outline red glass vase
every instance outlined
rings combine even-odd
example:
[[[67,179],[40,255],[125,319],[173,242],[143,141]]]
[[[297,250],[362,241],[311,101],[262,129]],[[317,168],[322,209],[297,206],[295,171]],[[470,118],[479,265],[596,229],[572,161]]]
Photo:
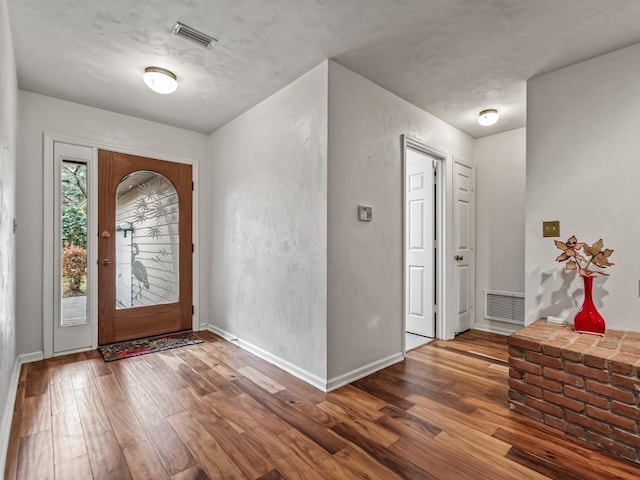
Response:
[[[605,321],[596,308],[592,298],[593,276],[584,276],[584,301],[582,306],[575,316],[574,323],[574,328],[576,332],[583,333],[587,333],[600,335],[604,335],[605,331]]]

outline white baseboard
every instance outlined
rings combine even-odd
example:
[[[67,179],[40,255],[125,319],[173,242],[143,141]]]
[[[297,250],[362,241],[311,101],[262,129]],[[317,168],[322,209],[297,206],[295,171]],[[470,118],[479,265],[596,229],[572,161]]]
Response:
[[[84,347],[76,349],[69,350],[61,352],[57,352],[53,353],[53,357],[57,357],[62,356],[89,351],[94,350],[98,347],[93,348],[95,347],[88,346],[90,347]],[[33,361],[39,361],[37,360],[30,360]],[[24,362],[27,363],[29,362]]]
[[[400,352],[351,371],[328,380],[326,391],[328,392],[334,390],[378,371],[401,361],[404,359],[404,355]]]
[[[272,354],[263,349],[243,340],[228,332],[213,325],[209,324],[207,327],[208,330],[220,336],[226,340],[237,345],[245,350],[270,363],[276,366],[322,391],[327,391],[327,385],[324,379],[301,368],[295,365],[290,362]]]
[[[403,360],[404,356],[401,352],[371,363],[347,373],[325,381],[324,379],[303,369],[252,344],[243,340],[228,332],[213,325],[209,324],[207,329],[228,341],[237,345],[255,355],[263,359],[324,392],[329,392]]]
[[[507,336],[524,327],[520,325],[511,325],[508,327],[502,327],[494,325],[483,324],[479,324],[475,323],[474,329],[478,330]]]
[[[238,345],[238,338],[230,333],[213,325],[209,324],[207,324],[206,329],[207,330],[223,338],[228,341]]]
[[[40,361],[44,359],[44,355],[43,351],[36,351],[38,352],[33,352],[19,355],[17,356],[17,360],[20,364],[20,365],[33,362]]]
[[[19,383],[21,368],[23,364],[32,362],[42,360],[44,355],[42,351],[26,354],[18,355],[15,360],[11,376],[4,409],[0,423],[0,475],[5,471],[6,459],[13,416],[17,391]]]

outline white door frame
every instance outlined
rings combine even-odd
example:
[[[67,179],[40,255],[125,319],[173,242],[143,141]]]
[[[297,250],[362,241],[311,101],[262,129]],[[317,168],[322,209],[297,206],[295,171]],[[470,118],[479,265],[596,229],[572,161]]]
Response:
[[[57,142],[93,148],[92,160],[88,163],[88,172],[93,174],[89,180],[89,205],[90,209],[88,231],[88,236],[97,235],[97,161],[99,149],[192,165],[192,180],[194,184],[192,223],[192,236],[194,244],[198,243],[199,221],[199,206],[198,195],[199,165],[198,161],[183,157],[110,144],[93,140],[55,134],[44,132],[43,137],[43,202],[44,206],[43,225],[43,343],[44,359],[54,356],[53,345],[54,322],[58,319],[59,292],[58,285],[60,273],[60,250],[56,249],[55,232],[56,213],[54,207],[61,192],[54,183],[57,176],[55,172],[54,143]],[[88,252],[89,296],[90,304],[89,309],[90,321],[92,325],[92,347],[76,350],[83,351],[97,348],[98,336],[97,309],[97,268],[93,268],[97,260],[97,252]],[[192,300],[194,307],[192,322],[192,329],[196,331],[200,330],[199,311],[199,245],[196,245],[193,255],[193,279]],[[96,278],[92,278],[92,268],[94,272]],[[63,352],[63,354],[72,353],[75,351]]]
[[[49,262],[54,262],[53,269],[52,285],[54,294],[51,311],[52,319],[51,324],[53,332],[52,343],[52,355],[57,355],[77,352],[96,347],[93,341],[94,335],[97,331],[96,321],[97,313],[97,236],[89,235],[90,231],[97,231],[97,159],[95,149],[74,144],[62,143],[67,151],[72,150],[75,155],[57,153],[55,143],[52,150],[51,167],[54,176],[51,183],[53,190],[52,201],[47,212],[45,200],[45,214],[50,213],[53,217],[51,242],[47,247],[50,253]],[[62,290],[61,266],[62,232],[62,226],[59,215],[62,210],[61,182],[62,160],[74,160],[87,163],[87,202],[88,206],[87,225],[87,305],[86,315],[89,337],[84,333],[77,332],[80,326],[61,327],[60,333],[55,330],[61,322],[61,310],[62,299],[59,294]],[[58,332],[68,339],[79,340],[77,345],[73,350],[55,351],[56,337]],[[47,257],[45,248],[43,258]],[[83,339],[80,345],[79,338]],[[76,151],[82,148],[82,152]],[[43,308],[47,304],[43,302]]]
[[[436,325],[436,339],[449,339],[453,337],[450,331],[450,323],[447,319],[449,310],[448,302],[451,289],[450,281],[451,277],[451,263],[446,260],[451,249],[451,238],[448,226],[451,222],[450,207],[450,189],[447,188],[453,157],[428,145],[406,134],[401,136],[402,140],[402,275],[402,346],[403,355],[406,355],[406,301],[407,287],[405,279],[406,261],[405,243],[406,203],[406,152],[408,148],[439,159],[439,163],[436,172],[436,194],[438,201],[436,213],[436,246],[438,254],[436,258],[437,275],[436,279],[437,291],[435,298],[438,307]]]

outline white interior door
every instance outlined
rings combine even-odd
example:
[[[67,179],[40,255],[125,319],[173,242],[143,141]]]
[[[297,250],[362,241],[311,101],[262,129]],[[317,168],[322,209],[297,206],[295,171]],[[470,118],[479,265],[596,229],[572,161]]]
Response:
[[[54,239],[52,247],[52,259],[54,263],[53,334],[53,354],[58,355],[95,347],[96,316],[95,291],[96,287],[95,274],[96,257],[95,252],[95,236],[88,233],[97,231],[94,199],[95,185],[94,150],[89,147],[54,142],[53,148],[54,176]]]
[[[437,160],[425,154],[408,148],[405,157],[405,301],[406,331],[428,337],[435,337],[435,319],[434,315],[436,270],[435,265],[435,178]]]
[[[460,333],[471,328],[473,319],[474,281],[474,264],[475,213],[474,198],[474,180],[472,167],[455,160],[453,181],[454,197],[453,228],[454,246],[454,290],[453,294],[454,310],[454,333]]]

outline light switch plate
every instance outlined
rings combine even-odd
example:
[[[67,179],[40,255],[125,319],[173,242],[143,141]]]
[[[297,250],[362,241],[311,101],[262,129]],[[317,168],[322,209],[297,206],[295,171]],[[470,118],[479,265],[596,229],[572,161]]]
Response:
[[[543,237],[560,237],[560,221],[547,221],[542,223],[543,227]]]
[[[370,207],[359,205],[358,208],[358,219],[361,221],[366,221],[368,222],[372,220],[372,207]]]

